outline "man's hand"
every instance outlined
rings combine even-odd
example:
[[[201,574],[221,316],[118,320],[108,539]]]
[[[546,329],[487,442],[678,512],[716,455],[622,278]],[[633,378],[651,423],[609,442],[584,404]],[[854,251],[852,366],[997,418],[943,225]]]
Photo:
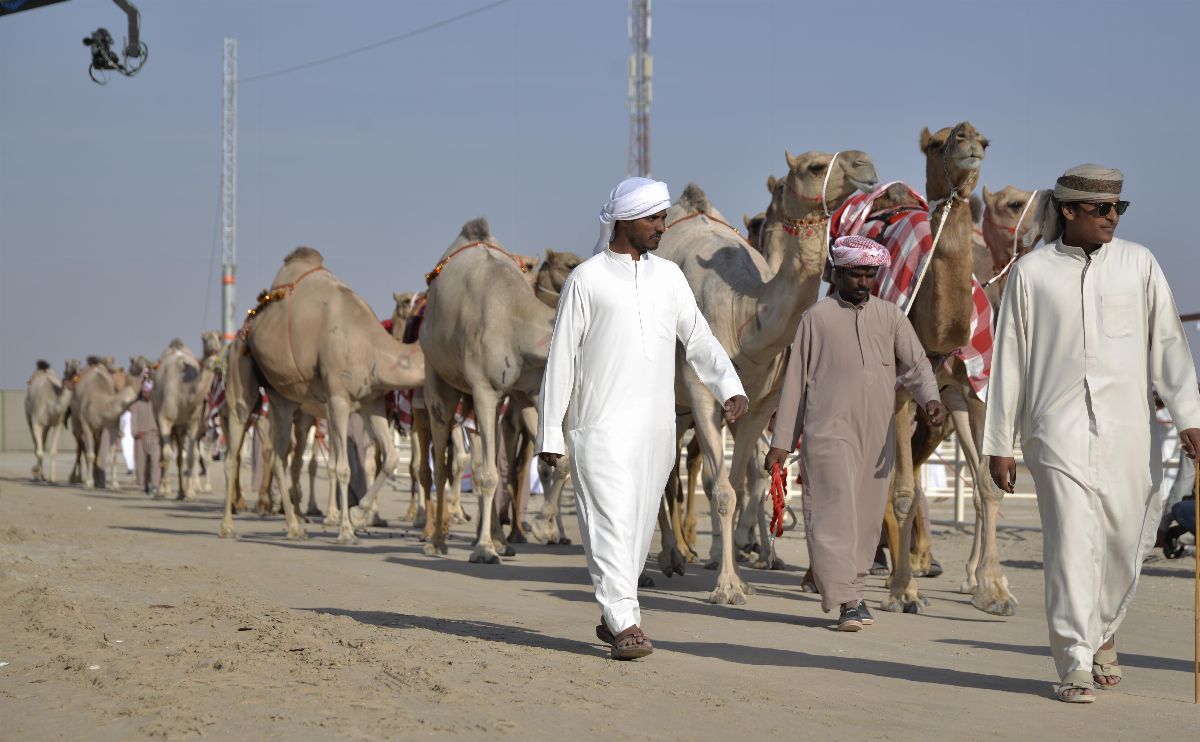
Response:
[[[744,415],[748,408],[748,398],[742,395],[738,395],[731,398],[724,403],[724,410],[726,421],[731,424],[737,421],[740,417]]]
[[[788,452],[783,449],[775,447],[771,447],[768,452],[765,458],[764,468],[767,472],[771,472],[775,464],[779,465],[781,469],[786,467]]]
[[[1194,460],[1200,455],[1200,428],[1189,428],[1180,433],[1180,439],[1182,447],[1186,455]]]
[[[941,426],[946,421],[947,411],[944,405],[938,400],[932,400],[926,405],[925,409],[930,419],[931,424],[935,426]]]
[[[562,455],[557,453],[542,452],[539,453],[539,457],[543,462],[552,467],[557,467]]]
[[[1013,494],[1016,478],[1016,460],[1012,457],[991,456],[989,467],[992,479],[996,486],[1006,493]]]

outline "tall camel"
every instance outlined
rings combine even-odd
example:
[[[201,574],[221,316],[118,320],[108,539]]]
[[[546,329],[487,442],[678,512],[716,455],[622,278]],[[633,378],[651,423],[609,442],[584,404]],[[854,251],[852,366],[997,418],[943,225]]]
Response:
[[[173,339],[161,356],[152,374],[154,384],[152,402],[162,440],[162,487],[156,497],[167,497],[172,491],[171,479],[167,475],[172,457],[175,461],[178,475],[178,500],[193,500],[199,487],[199,473],[197,465],[198,442],[205,432],[205,418],[208,395],[215,377],[221,346],[220,334],[214,330],[201,334],[203,357],[198,359],[179,338]]]
[[[759,255],[712,206],[699,188],[691,185],[667,213],[667,228],[656,254],[679,264],[711,329],[733,362],[750,400],[749,410],[734,428],[734,453],[731,467],[726,469],[720,431],[723,423],[722,403],[713,397],[677,353],[677,406],[690,414],[702,455],[715,524],[709,565],[720,569],[710,603],[742,604],[753,589],[740,578],[735,564],[733,518],[738,500],[757,511],[761,535],[769,531],[763,504],[767,481],[756,459],[761,437],[776,407],[785,369],[785,352],[794,336],[801,316],[816,300],[827,253],[825,212],[861,188],[871,188],[878,181],[874,166],[866,152],[845,150],[837,155],[815,152],[786,156],[790,170],[779,186],[778,208],[769,209],[762,231],[763,255]],[[670,559],[681,558],[675,548],[673,530],[660,515],[664,548]],[[780,564],[766,538],[759,561],[767,567]]]
[[[996,522],[1003,493],[994,487],[978,452],[982,437],[984,404],[971,387],[962,362],[952,358],[948,368],[942,363],[971,340],[973,244],[969,197],[977,182],[988,141],[969,121],[931,133],[923,129],[919,143],[926,158],[926,189],[931,209],[931,227],[936,230],[941,221],[941,237],[930,260],[924,282],[912,300],[909,317],[936,370],[943,399],[973,476],[976,523],[972,560],[976,567],[962,587],[973,593],[972,604],[982,611],[999,615],[1013,615],[1018,604],[1000,567],[995,539]],[[894,515],[899,524],[898,544],[892,554],[908,555],[914,515],[915,465],[924,460],[940,440],[936,434],[908,437],[914,426],[929,424],[905,391],[897,394],[897,461],[892,490]],[[890,593],[881,604],[885,610],[919,612],[927,602],[919,592],[908,558],[896,558]],[[913,449],[914,437],[927,441],[922,452]]]
[[[141,369],[135,363],[128,374],[118,369],[114,371],[99,358],[92,356],[73,384],[74,394],[70,403],[72,426],[77,442],[77,447],[83,454],[80,464],[82,483],[86,489],[94,489],[94,474],[97,457],[107,452],[101,451],[101,439],[104,432],[116,430],[121,415],[136,399],[141,390],[136,380],[140,375]],[[112,490],[118,487],[115,476],[109,476],[106,483]],[[109,470],[115,475],[115,468],[109,466]]]
[[[74,393],[73,387],[64,383],[64,379],[69,380],[78,372],[79,364],[78,360],[68,360],[65,365],[63,379],[59,378],[51,369],[47,361],[37,360],[35,372],[28,381],[25,402],[25,413],[34,446],[35,462],[31,477],[36,481],[45,481],[52,484],[56,482],[56,461],[59,435]]]
[[[477,463],[474,486],[479,498],[480,537],[469,559],[474,563],[499,563],[494,534],[493,500],[498,478],[496,465],[498,413],[502,399],[510,395],[529,403],[538,392],[547,356],[556,312],[536,297],[519,261],[497,242],[484,218],[468,221],[429,276],[428,304],[419,342],[426,356],[425,396],[431,424],[438,501],[433,540],[425,545],[426,554],[446,553],[446,518],[444,484],[447,478],[446,452],[455,410],[463,396],[471,397],[477,424],[473,461]],[[556,468],[556,479],[562,481],[565,461]]]
[[[241,446],[249,413],[257,400],[257,382],[261,377],[267,390],[273,442],[272,471],[277,480],[284,483],[284,458],[291,447],[292,423],[296,409],[327,420],[334,472],[341,491],[338,543],[356,543],[354,527],[370,523],[377,511],[377,492],[399,463],[387,419],[383,396],[392,390],[418,387],[424,379],[424,361],[419,348],[396,341],[384,330],[370,306],[325,268],[323,256],[314,248],[298,247],[289,254],[231,349],[225,391],[230,410],[228,435],[231,446]],[[348,506],[349,466],[347,454],[347,437],[350,413],[358,409],[383,452],[383,465],[353,514]],[[290,495],[283,498],[288,538],[304,539],[304,529]],[[220,536],[233,535],[231,488],[228,492]],[[231,459],[226,460],[227,481],[233,482]]]

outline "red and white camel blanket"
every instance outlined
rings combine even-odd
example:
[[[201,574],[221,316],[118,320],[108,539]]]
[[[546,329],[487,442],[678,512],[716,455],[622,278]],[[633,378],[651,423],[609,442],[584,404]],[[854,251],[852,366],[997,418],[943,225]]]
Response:
[[[874,295],[896,304],[906,312],[913,298],[918,278],[933,253],[933,235],[928,204],[922,196],[910,187],[897,180],[877,186],[871,193],[858,193],[848,199],[831,217],[830,230],[832,239],[846,235],[862,235],[883,244],[891,252],[891,266],[882,269],[873,291]],[[980,398],[985,398],[990,374],[993,341],[991,305],[980,283],[972,277],[973,304],[969,343],[951,354],[964,362],[972,388]],[[874,208],[874,203],[890,186],[902,184],[920,204],[920,208],[904,207],[879,211]]]

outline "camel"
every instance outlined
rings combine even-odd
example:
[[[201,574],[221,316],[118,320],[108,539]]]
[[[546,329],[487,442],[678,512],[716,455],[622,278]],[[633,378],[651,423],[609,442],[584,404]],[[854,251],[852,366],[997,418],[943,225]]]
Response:
[[[425,398],[431,424],[438,502],[433,524],[432,540],[425,545],[426,554],[447,553],[446,534],[445,483],[448,475],[446,454],[454,412],[465,395],[470,397],[477,420],[472,453],[475,468],[474,487],[479,499],[479,538],[468,560],[474,563],[498,564],[493,501],[497,483],[498,415],[503,398],[510,395],[527,404],[540,390],[556,312],[537,298],[519,260],[505,250],[491,233],[486,218],[469,220],[427,278],[430,283],[426,314],[419,341],[426,358]],[[556,468],[556,492],[561,492],[566,466],[565,457]],[[500,545],[508,554],[510,549],[502,540]],[[556,493],[547,498],[557,501]]]
[[[198,444],[205,431],[205,418],[208,395],[215,377],[221,346],[220,334],[214,330],[202,333],[203,358],[197,359],[180,339],[174,338],[161,356],[152,374],[153,381],[152,402],[162,441],[162,485],[155,498],[163,498],[172,493],[171,479],[167,475],[172,457],[175,461],[178,477],[178,500],[194,500],[201,484],[197,464]]]
[[[795,156],[785,153],[790,172],[779,182],[762,230],[763,255],[759,255],[722,217],[699,188],[691,184],[667,213],[667,228],[656,254],[679,264],[712,331],[732,359],[751,403],[748,411],[735,427],[733,465],[726,469],[720,431],[723,423],[722,401],[716,400],[677,353],[676,405],[690,415],[701,452],[714,526],[709,568],[720,568],[710,603],[742,604],[753,589],[739,577],[735,561],[733,522],[736,504],[754,508],[763,540],[759,565],[781,566],[766,535],[769,531],[765,510],[766,477],[757,459],[762,435],[777,404],[785,367],[785,354],[804,311],[816,301],[827,252],[827,211],[861,188],[872,188],[878,179],[872,161],[864,151],[844,151],[834,155],[814,151]],[[674,530],[660,510],[663,544],[658,566],[682,572],[682,557],[675,546]],[[686,427],[677,421],[677,435]]]
[[[766,212],[760,212],[752,217],[747,214],[743,213],[743,222],[747,230],[747,242],[756,250],[761,251],[761,232],[762,226],[766,218]]]
[[[1024,236],[1033,225],[1033,210],[1029,204],[1034,192],[1021,190],[1011,185],[995,192],[983,187],[983,211],[981,223],[975,233],[975,276],[983,284],[994,313],[998,313],[1003,290],[1007,280],[1010,263],[1031,248],[1024,246]],[[1017,251],[1014,255],[1014,237]]]
[[[66,362],[62,380],[52,371],[47,361],[37,360],[36,370],[27,383],[27,392],[25,400],[25,413],[34,445],[35,461],[32,471],[32,478],[36,481],[45,481],[52,484],[56,482],[56,461],[58,446],[58,438],[74,393],[73,387],[66,385],[63,379],[69,380],[77,374],[79,367],[78,360],[70,360]]]
[[[136,382],[142,371],[138,359],[131,359],[131,367],[128,374],[118,369],[112,371],[113,362],[91,356],[72,384],[74,391],[70,404],[71,424],[77,443],[77,457],[80,467],[80,476],[85,489],[94,489],[94,474],[97,458],[105,453],[101,448],[101,437],[106,430],[116,431],[120,417],[136,399],[141,390]],[[119,489],[114,467],[110,466],[106,473],[112,472],[105,483],[112,489]]]
[[[419,348],[396,341],[385,331],[367,303],[325,268],[323,255],[311,247],[298,247],[286,257],[269,290],[260,295],[259,304],[230,349],[225,396],[230,407],[228,435],[231,447],[241,447],[250,413],[258,402],[258,378],[266,381],[273,442],[272,472],[283,483],[284,456],[291,446],[292,421],[298,409],[327,421],[334,473],[341,491],[338,544],[356,543],[354,527],[369,524],[377,513],[377,492],[399,463],[382,399],[388,391],[418,387],[424,379],[424,360]],[[347,455],[347,433],[350,414],[357,408],[383,452],[384,464],[353,514],[348,505],[349,465]],[[304,539],[306,532],[289,495],[283,499],[288,539]],[[225,513],[219,533],[223,538],[234,534],[232,514],[233,489],[227,488]],[[226,457],[227,483],[235,481],[232,470],[236,456]]]
[[[969,342],[972,310],[973,226],[968,199],[977,182],[988,140],[967,121],[931,134],[927,128],[922,131],[919,144],[926,157],[926,191],[930,201],[931,227],[942,231],[922,284],[912,300],[908,316],[935,368],[944,403],[950,411],[950,424],[957,435],[973,476],[976,517],[975,540],[962,591],[973,593],[972,604],[982,611],[998,615],[1013,615],[1017,602],[1000,567],[995,542],[996,521],[1003,493],[993,486],[978,451],[982,440],[984,405],[969,384],[963,364],[955,358],[948,371],[942,361]],[[900,529],[892,555],[908,555],[915,509],[916,466],[925,460],[941,440],[937,431],[913,435],[913,425],[929,425],[906,391],[897,394],[897,459],[892,488],[892,510]],[[909,558],[895,558],[890,593],[880,604],[884,610],[919,613],[927,603],[919,591]],[[920,451],[914,449],[913,441],[925,442]]]

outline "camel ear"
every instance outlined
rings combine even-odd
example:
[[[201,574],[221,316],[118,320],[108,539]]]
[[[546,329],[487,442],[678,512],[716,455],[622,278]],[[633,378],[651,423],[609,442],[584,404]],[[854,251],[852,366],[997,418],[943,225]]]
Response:
[[[743,222],[747,229],[749,229],[752,221],[752,219],[749,215],[744,213],[743,216]]]
[[[985,184],[982,190],[982,196],[984,201],[986,205],[991,206],[992,198],[992,193]]]
[[[778,182],[777,178],[773,174],[768,176],[767,183],[767,188],[769,192],[773,194]]]
[[[795,169],[797,161],[797,158],[793,157],[786,149],[785,152],[785,157],[789,167],[789,171]]]
[[[920,135],[920,150],[927,153],[932,137],[928,127],[924,127]]]
[[[393,292],[393,299],[396,304],[400,303],[402,299],[402,294],[398,292]]]
[[[556,254],[551,248],[547,248],[545,252],[545,261],[550,262]]]

